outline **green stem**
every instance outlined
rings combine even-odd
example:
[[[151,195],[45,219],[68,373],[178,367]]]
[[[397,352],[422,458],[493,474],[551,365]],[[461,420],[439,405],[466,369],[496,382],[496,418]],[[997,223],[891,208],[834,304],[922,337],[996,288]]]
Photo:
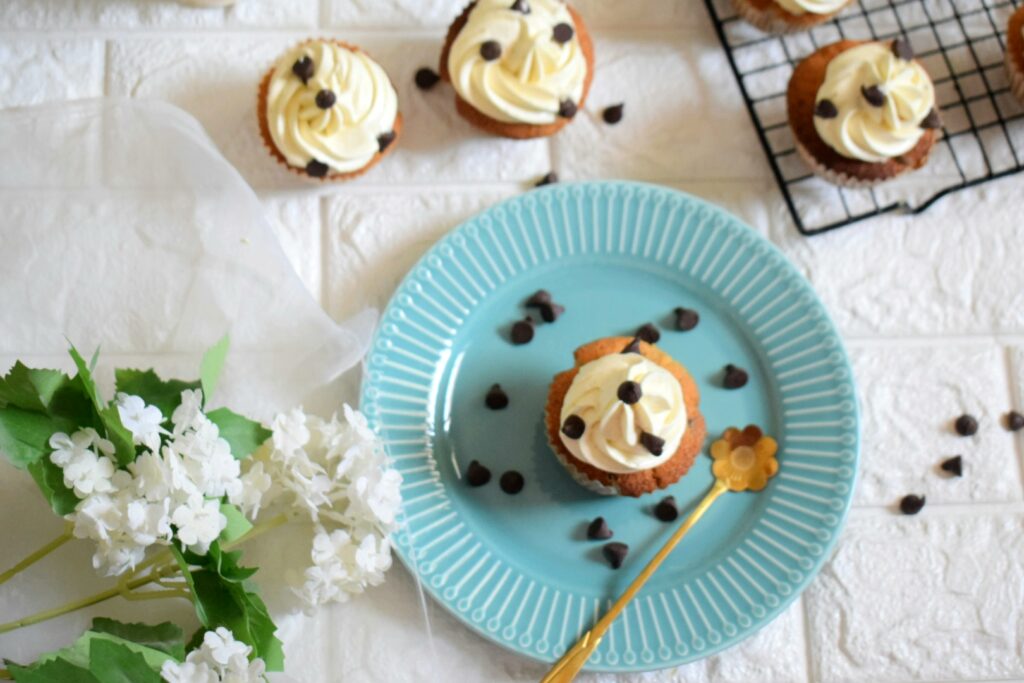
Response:
[[[127,592],[122,596],[131,601],[140,601],[156,599],[173,598],[178,598],[191,599],[191,595],[187,590],[177,589],[168,589],[164,590],[144,591],[134,593]]]
[[[232,542],[228,543],[222,545],[222,550],[228,551],[259,536],[283,525],[290,521],[290,517],[285,513],[281,513],[265,522],[258,524],[251,529],[244,535]]]
[[[65,531],[52,541],[32,553],[9,569],[0,574],[0,585],[4,584],[16,575],[54,551],[73,538],[72,527],[70,523],[65,525]]]

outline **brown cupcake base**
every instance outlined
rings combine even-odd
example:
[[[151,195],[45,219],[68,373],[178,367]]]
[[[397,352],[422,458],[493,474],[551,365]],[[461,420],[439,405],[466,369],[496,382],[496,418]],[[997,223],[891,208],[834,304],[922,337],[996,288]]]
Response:
[[[679,480],[690,468],[702,448],[706,435],[705,421],[699,410],[699,391],[695,382],[683,366],[655,346],[640,341],[640,351],[643,356],[671,372],[681,385],[688,418],[688,425],[678,448],[659,465],[651,469],[625,474],[610,473],[579,460],[560,442],[561,412],[566,394],[580,368],[585,364],[603,356],[620,353],[633,339],[628,337],[611,337],[598,340],[580,347],[574,353],[575,367],[555,376],[549,391],[545,414],[545,424],[549,442],[557,458],[578,483],[596,492],[608,495],[621,495],[635,497],[667,487]]]
[[[827,67],[831,60],[846,50],[861,45],[863,41],[844,40],[821,48],[803,60],[793,72],[787,89],[787,106],[789,123],[794,136],[797,150],[816,174],[835,184],[847,187],[866,187],[878,184],[924,166],[937,139],[938,131],[933,129],[924,130],[918,144],[904,155],[879,163],[866,162],[842,156],[821,139],[813,123],[817,94],[824,80]]]
[[[839,10],[830,14],[817,14],[813,13],[793,14],[785,10],[774,0],[733,0],[734,6],[739,14],[748,22],[763,31],[769,33],[794,33],[807,30],[832,19],[848,6],[852,0],[848,0]]]
[[[1022,6],[1010,17],[1007,36],[1007,42],[1006,63],[1010,79],[1010,86],[1013,93],[1023,105],[1024,103],[1024,36],[1021,31],[1024,27],[1024,6]]]
[[[488,117],[455,93],[456,111],[466,120],[475,127],[491,134],[514,139],[531,139],[553,135],[570,123],[574,119],[558,117],[554,123],[541,125],[502,122]],[[587,64],[587,72],[580,101],[576,103],[578,111],[582,110],[588,95],[593,79],[595,58],[592,39],[581,17],[573,7],[566,5],[575,25],[576,36]],[[469,4],[450,26],[440,55],[439,74],[444,82],[451,83],[451,76],[447,66],[451,47],[454,41],[465,25],[476,2]]]
[[[350,180],[361,176],[371,169],[396,148],[403,128],[403,119],[401,113],[397,112],[393,127],[395,138],[383,152],[376,153],[366,165],[359,169],[344,173],[332,172],[322,177],[310,176],[305,169],[291,165],[275,145],[271,136],[267,116],[267,101],[269,85],[273,74],[273,67],[264,76],[259,85],[257,100],[257,116],[261,140],[268,151],[278,162],[291,172],[307,180],[316,182],[339,181]],[[363,51],[357,47],[342,41],[332,40],[331,42],[352,51]],[[303,45],[315,42],[312,40],[303,41]]]

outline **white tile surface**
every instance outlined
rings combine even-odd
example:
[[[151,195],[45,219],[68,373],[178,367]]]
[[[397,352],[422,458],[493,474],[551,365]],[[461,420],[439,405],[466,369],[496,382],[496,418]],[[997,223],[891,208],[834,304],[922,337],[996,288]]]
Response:
[[[313,27],[318,17],[318,0],[248,0],[230,8],[198,9],[184,6],[171,0],[5,0],[0,5],[0,29],[66,30],[71,29],[113,29],[129,31],[141,28],[180,29],[235,27]]]
[[[103,89],[103,42],[94,40],[64,39],[37,40],[16,38],[12,39],[0,39],[0,107],[32,105],[101,96]]]

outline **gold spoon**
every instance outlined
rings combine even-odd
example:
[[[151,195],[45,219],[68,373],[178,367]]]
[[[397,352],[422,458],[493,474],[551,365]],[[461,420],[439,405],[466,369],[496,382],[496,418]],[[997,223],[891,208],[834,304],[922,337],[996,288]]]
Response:
[[[710,452],[713,462],[712,470],[716,480],[708,493],[601,619],[574,644],[542,679],[541,683],[568,683],[574,679],[601,641],[606,631],[687,533],[699,520],[717,499],[725,492],[760,491],[767,485],[768,480],[778,472],[778,462],[775,458],[777,447],[775,440],[763,434],[757,426],[751,425],[742,430],[731,427],[725,431],[721,439],[713,443]]]

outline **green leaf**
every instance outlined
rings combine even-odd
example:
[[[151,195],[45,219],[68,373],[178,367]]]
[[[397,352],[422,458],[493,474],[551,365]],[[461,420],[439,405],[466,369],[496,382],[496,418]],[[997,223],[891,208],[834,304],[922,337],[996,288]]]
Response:
[[[69,353],[75,364],[78,372],[77,376],[71,381],[77,381],[83,392],[90,400],[97,415],[102,411],[105,406],[99,395],[98,389],[92,376],[92,372],[81,355],[75,347],[71,345]]]
[[[283,671],[283,651],[281,643],[274,635],[276,628],[262,600],[241,583],[232,583],[212,571],[204,569],[193,573],[196,600],[202,603],[208,620],[203,623],[210,630],[220,626],[228,628],[238,640],[251,645],[255,656],[263,658],[269,671]]]
[[[147,404],[157,407],[167,419],[181,403],[181,393],[186,390],[192,390],[201,389],[200,381],[188,382],[177,380],[163,380],[152,370],[117,369],[115,373],[116,387],[117,391],[141,397]]]
[[[0,402],[22,409],[39,412],[47,412],[55,394],[71,380],[68,376],[58,370],[44,369],[30,369],[18,360],[5,377],[0,378]]]
[[[0,410],[0,449],[15,467],[22,469],[41,459],[50,452],[49,439],[56,432],[73,432],[76,426],[62,419],[8,405]]]
[[[95,618],[92,623],[90,631],[112,635],[126,641],[147,647],[165,653],[178,660],[183,660],[185,656],[184,637],[183,630],[175,624],[169,622],[165,622],[155,625],[149,625],[141,623],[124,623],[108,618]]]
[[[204,354],[200,366],[200,379],[205,401],[210,401],[220,377],[230,344],[230,336],[226,335]]]
[[[51,462],[48,457],[43,457],[28,466],[28,470],[44,497],[58,516],[63,516],[74,511],[80,500],[73,491],[65,485],[62,470]]]
[[[160,683],[161,675],[151,667],[143,656],[120,643],[103,639],[93,639],[90,644],[89,655],[89,670],[100,683]]]
[[[28,667],[22,667],[5,660],[9,671],[17,683],[100,683],[92,673],[83,667],[77,666],[61,658],[56,658],[44,663],[38,663]]]
[[[105,428],[107,438],[114,444],[116,461],[123,468],[135,460],[136,452],[131,433],[122,423],[118,409],[115,404],[99,410],[100,418]]]
[[[242,537],[252,529],[252,524],[236,506],[228,503],[223,503],[220,507],[220,511],[227,519],[227,525],[221,533],[219,540],[225,543],[230,543]]]
[[[249,456],[271,436],[272,432],[257,422],[235,413],[227,408],[220,408],[207,413],[207,417],[219,427],[220,436],[230,443],[232,455],[239,460]]]
[[[191,599],[196,610],[197,617],[202,624],[206,625],[209,621],[209,617],[202,602],[198,598],[194,579],[189,563],[175,541],[170,548],[173,555],[185,580],[189,587],[191,595]]]

